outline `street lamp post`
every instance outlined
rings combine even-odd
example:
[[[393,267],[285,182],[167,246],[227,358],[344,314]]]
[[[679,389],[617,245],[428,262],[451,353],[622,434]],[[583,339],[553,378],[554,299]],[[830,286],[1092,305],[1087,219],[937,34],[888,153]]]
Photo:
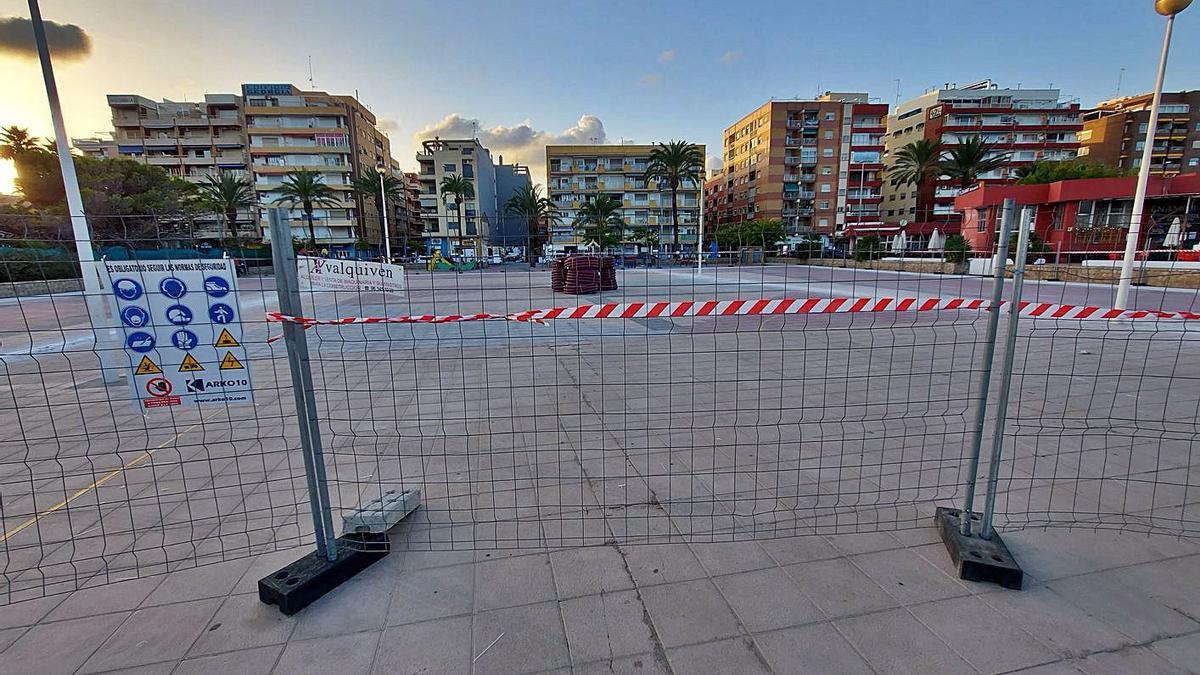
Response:
[[[385,263],[392,264],[390,241],[389,224],[387,213],[388,206],[387,201],[384,181],[386,169],[383,165],[378,165],[374,168],[379,176],[380,186],[380,199],[382,219],[383,241],[384,253],[383,257]]]
[[[1133,276],[1134,260],[1138,245],[1151,166],[1153,149],[1159,116],[1159,110],[1165,76],[1165,72],[1175,16],[1184,10],[1191,4],[1192,0],[1155,0],[1155,10],[1167,19],[1155,87],[1151,103],[1150,113],[1138,177],[1131,217],[1114,305],[1115,309],[1127,309],[1130,290]]]

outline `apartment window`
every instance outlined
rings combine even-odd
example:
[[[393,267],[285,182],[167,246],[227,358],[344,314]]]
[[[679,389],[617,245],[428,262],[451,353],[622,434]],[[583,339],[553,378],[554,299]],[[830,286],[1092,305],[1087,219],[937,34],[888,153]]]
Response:
[[[1088,229],[1092,227],[1095,207],[1095,202],[1091,200],[1083,200],[1078,203],[1078,207],[1075,224],[1077,229]]]
[[[826,167],[822,167],[821,174],[824,175],[831,175],[832,173],[832,168],[828,166],[824,166]]]
[[[467,147],[461,149],[461,154],[465,156],[469,156],[473,153],[473,148]]]
[[[819,222],[819,226],[824,228],[829,226],[829,222],[828,218],[822,218],[817,222]]]
[[[987,231],[987,209],[976,209],[977,227],[977,231],[981,233]]]
[[[1200,158],[1195,157],[1188,159],[1188,166],[1191,167],[1200,166]]]
[[[828,121],[834,121],[836,118],[836,114],[833,112],[826,112],[825,115],[825,120]]]
[[[819,204],[819,208],[824,209],[829,209],[831,204],[831,202],[827,200],[822,200]]]
[[[829,183],[822,183],[820,186],[820,192],[827,193],[831,192],[832,188]]]
[[[1190,106],[1187,104],[1171,104],[1167,105],[1161,105],[1159,109],[1160,114],[1187,114],[1190,110]]]
[[[826,130],[824,133],[824,138],[827,140],[832,140],[833,138],[833,131],[831,130]]]
[[[462,164],[462,175],[467,178],[474,178],[473,167],[473,163],[465,159]]]
[[[454,173],[457,169],[456,164],[452,163],[444,163],[443,166],[443,171],[447,173]]]
[[[827,158],[834,157],[834,152],[832,148],[824,148],[822,151],[822,156]]]

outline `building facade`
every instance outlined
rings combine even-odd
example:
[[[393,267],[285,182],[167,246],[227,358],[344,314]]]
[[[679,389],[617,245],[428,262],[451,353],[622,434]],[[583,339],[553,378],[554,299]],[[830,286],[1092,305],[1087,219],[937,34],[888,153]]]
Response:
[[[586,238],[582,227],[576,227],[579,206],[604,193],[621,204],[620,215],[623,222],[622,249],[633,253],[639,246],[634,228],[644,228],[658,238],[657,250],[673,250],[675,239],[672,217],[671,194],[669,187],[645,178],[651,152],[656,145],[547,145],[546,150],[547,192],[561,221],[552,226],[547,250],[552,253],[572,252],[586,248]],[[699,235],[702,181],[680,185],[676,207],[679,225],[678,239],[680,251],[695,251]],[[699,145],[702,156],[705,148]]]
[[[884,122],[889,106],[870,102],[867,94],[828,92],[814,100],[769,101],[724,130],[723,171],[707,185],[717,196],[707,202],[707,220],[718,224],[756,219],[781,219],[790,237],[808,234],[839,236],[847,225],[879,221]]]
[[[154,101],[143,96],[127,94],[111,94],[106,97],[112,114],[113,136],[118,156],[160,167],[169,174],[198,183],[207,176],[226,170],[246,171],[248,159],[241,112],[241,98],[233,94],[207,94],[202,102]]]
[[[1047,184],[1023,185],[978,184],[955,198],[955,207],[962,216],[962,233],[974,251],[993,251],[999,230],[1001,209],[1005,199],[1013,198],[1019,208],[1034,208],[1034,231],[1047,247],[1044,257],[1052,261],[1056,256],[1065,262],[1086,253],[1123,251],[1132,215],[1133,198],[1137,180],[1135,176],[1070,180]],[[1163,249],[1165,238],[1175,219],[1180,220],[1181,248],[1191,248],[1200,242],[1200,174],[1193,173],[1169,177],[1151,176],[1138,249]]]
[[[1104,101],[1083,115],[1083,130],[1079,133],[1080,147],[1079,156],[1087,161],[1133,171],[1139,168],[1147,136],[1152,93]],[[1200,171],[1200,90],[1168,92],[1162,95],[1159,120],[1154,134],[1151,168],[1152,175],[1169,176]]]
[[[903,103],[888,117],[885,153],[890,165],[899,149],[912,142],[927,139],[942,142],[944,158],[960,139],[977,136],[995,147],[993,155],[1008,155],[1003,167],[979,176],[981,181],[989,183],[1010,183],[1015,181],[1017,168],[1038,161],[1075,159],[1079,149],[1078,133],[1082,128],[1080,105],[1075,102],[1061,102],[1058,89],[1000,89],[990,79],[964,86],[946,85]],[[938,222],[944,233],[957,231],[958,216],[954,204],[960,185],[945,177],[939,177],[921,190],[890,177],[883,183],[882,219],[893,226],[901,222]]]
[[[72,147],[81,154],[85,156],[102,159],[115,158],[120,157],[117,149],[116,142],[110,137],[106,138],[97,136],[98,137],[80,138],[71,138]]]

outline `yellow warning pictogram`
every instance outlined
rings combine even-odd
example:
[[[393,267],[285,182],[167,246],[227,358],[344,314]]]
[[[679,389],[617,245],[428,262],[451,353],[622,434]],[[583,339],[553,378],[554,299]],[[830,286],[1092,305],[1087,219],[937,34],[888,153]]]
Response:
[[[140,375],[161,374],[161,370],[159,366],[152,361],[148,356],[143,356],[143,357],[136,370],[134,375]]]
[[[203,365],[198,362],[191,354],[186,354],[183,361],[179,367],[179,372],[195,372],[204,370]]]
[[[222,360],[219,366],[221,370],[244,369],[244,366],[231,352],[227,352],[225,356]]]
[[[227,329],[222,329],[220,334],[215,343],[215,347],[236,347],[240,345]]]

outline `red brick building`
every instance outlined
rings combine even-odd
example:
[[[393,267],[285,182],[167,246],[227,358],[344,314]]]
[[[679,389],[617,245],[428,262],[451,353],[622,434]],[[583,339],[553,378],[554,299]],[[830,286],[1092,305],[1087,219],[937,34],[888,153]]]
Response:
[[[955,198],[954,208],[962,217],[961,232],[975,251],[994,250],[1003,200],[1015,198],[1018,208],[1028,206],[1035,208],[1034,232],[1054,251],[1063,254],[1123,251],[1132,212],[1132,204],[1137,178],[1127,177],[1071,180],[1039,185],[1011,185],[979,184]],[[1138,249],[1160,249],[1174,218],[1180,218],[1182,228],[1182,248],[1191,248],[1200,243],[1200,174],[1192,173],[1167,178],[1151,176]]]

